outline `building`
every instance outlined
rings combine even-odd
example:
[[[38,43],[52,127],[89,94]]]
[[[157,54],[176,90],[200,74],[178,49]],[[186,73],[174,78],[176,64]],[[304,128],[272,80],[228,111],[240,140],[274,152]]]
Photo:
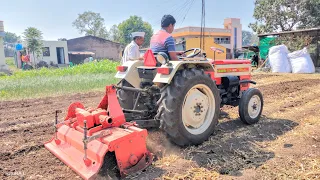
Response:
[[[65,41],[42,41],[42,52],[38,55],[40,56],[35,58],[37,64],[38,63],[41,61],[44,61],[49,64],[53,63],[54,64],[62,65],[69,64],[68,51],[67,42]],[[22,55],[18,52],[17,51],[16,64],[19,69],[21,66],[21,59],[20,55]],[[29,52],[25,52],[30,55],[30,61],[32,62],[34,61],[33,54],[34,53]],[[27,51],[28,48],[26,42],[22,42],[23,46]]]
[[[207,58],[218,59],[226,59],[234,58],[234,53],[236,49],[242,47],[242,26],[239,18],[228,18],[224,20],[224,28],[205,28],[204,31],[205,52],[207,53]],[[185,49],[198,48],[200,47],[200,43],[201,27],[184,27],[175,29],[172,35],[175,40],[178,43],[185,40]],[[214,52],[210,48],[213,47],[223,50],[225,52],[215,55]]]
[[[41,55],[40,59],[48,63],[49,65],[52,61],[55,64],[69,64],[68,51],[67,42],[65,41],[43,41],[42,56]]]
[[[91,56],[96,59],[105,59],[116,60],[120,60],[120,57],[123,47],[120,43],[117,43],[112,41],[97,37],[89,35],[90,36],[86,36],[67,40],[67,41],[69,52],[70,61],[77,64],[83,62],[84,58]]]
[[[5,35],[4,30],[3,21],[0,21],[0,72],[6,72],[8,71],[8,67],[5,62],[4,48],[3,46],[4,42],[3,44],[3,38]]]

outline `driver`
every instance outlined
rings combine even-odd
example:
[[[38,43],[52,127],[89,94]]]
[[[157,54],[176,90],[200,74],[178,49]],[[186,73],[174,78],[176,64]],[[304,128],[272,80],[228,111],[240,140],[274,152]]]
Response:
[[[163,52],[167,54],[171,61],[172,60],[179,60],[177,56],[183,54],[183,52],[176,51],[175,46],[175,42],[171,34],[173,32],[176,21],[174,17],[171,15],[165,15],[162,17],[161,24],[162,29],[160,30],[151,37],[150,46],[152,51],[155,53]]]

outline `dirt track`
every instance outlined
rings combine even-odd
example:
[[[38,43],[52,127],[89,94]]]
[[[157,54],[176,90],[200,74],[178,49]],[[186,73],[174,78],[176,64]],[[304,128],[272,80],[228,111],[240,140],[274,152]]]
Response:
[[[259,123],[251,126],[247,126],[238,121],[237,108],[227,107],[223,108],[224,113],[214,134],[209,140],[200,146],[182,149],[175,146],[166,140],[164,135],[158,131],[150,131],[148,144],[153,152],[164,157],[145,172],[133,176],[134,178],[145,179],[181,177],[190,169],[199,168],[206,172],[216,172],[220,179],[265,179],[308,178],[315,179],[320,178],[320,134],[320,123],[316,121],[320,116],[320,75],[274,75],[258,74],[253,77],[258,83],[257,87],[263,92],[265,103],[263,117]],[[103,95],[102,91],[90,93],[56,97],[17,101],[0,102],[0,156],[1,163],[0,170],[0,179],[80,179],[75,173],[44,148],[43,143],[52,137],[52,126],[55,110],[59,109],[65,111],[71,102],[80,101],[89,106],[96,106]],[[192,170],[187,177],[194,177]]]

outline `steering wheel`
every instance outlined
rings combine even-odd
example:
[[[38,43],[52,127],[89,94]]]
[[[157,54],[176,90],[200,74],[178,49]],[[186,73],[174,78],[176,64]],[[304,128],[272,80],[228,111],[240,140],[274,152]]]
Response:
[[[201,49],[199,48],[193,48],[188,50],[187,50],[182,53],[183,54],[185,54],[187,58],[191,58],[195,57],[201,53]],[[186,54],[190,52],[192,51],[193,52],[188,55]],[[183,58],[182,56],[181,58]]]

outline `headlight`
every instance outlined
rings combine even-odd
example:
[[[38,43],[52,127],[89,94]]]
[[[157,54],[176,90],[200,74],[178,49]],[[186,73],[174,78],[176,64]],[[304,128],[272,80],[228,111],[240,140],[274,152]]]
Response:
[[[169,60],[169,59],[166,53],[162,52],[159,52],[156,57],[158,62],[162,64],[163,65],[167,64]]]

